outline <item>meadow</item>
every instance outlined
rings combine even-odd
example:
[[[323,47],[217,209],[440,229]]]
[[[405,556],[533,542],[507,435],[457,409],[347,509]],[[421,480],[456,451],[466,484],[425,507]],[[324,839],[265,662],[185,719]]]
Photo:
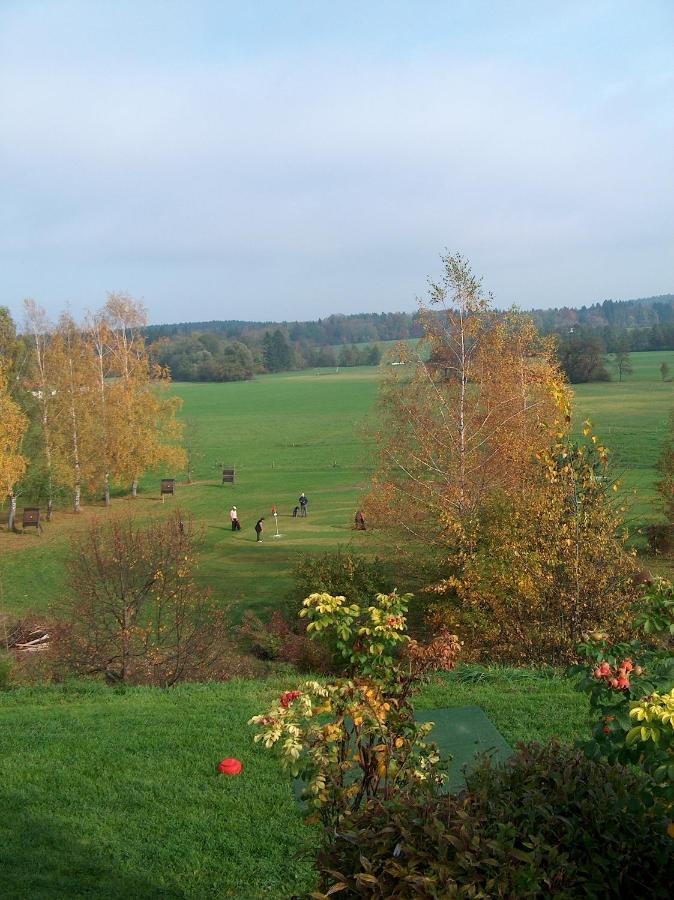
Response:
[[[304,824],[289,783],[273,756],[253,743],[247,720],[298,679],[293,673],[277,671],[266,679],[179,686],[170,690],[110,687],[92,682],[17,688],[0,694],[0,894],[15,898],[101,897],[110,898],[293,897],[310,890],[315,878],[312,861],[318,833]],[[90,503],[79,517],[60,509],[42,536],[0,533],[0,582],[2,611],[11,616],[46,611],[65,591],[64,561],[70,539],[82,534],[91,518],[134,513],[141,518],[162,515],[179,503],[204,527],[199,576],[236,620],[245,608],[264,613],[281,603],[291,583],[291,570],[301,555],[347,545],[370,555],[378,552],[377,534],[352,530],[351,523],[373,468],[378,371],[366,368],[264,376],[252,382],[225,384],[176,384],[194,461],[194,484],[179,483],[176,497],[160,503],[157,475],[145,479],[138,500],[117,496],[110,511]],[[614,453],[614,463],[623,481],[622,495],[637,526],[655,519],[654,465],[667,430],[673,386],[660,380],[658,367],[665,357],[674,365],[674,354],[633,354],[634,374],[627,382],[578,386],[574,429],[589,417]],[[418,707],[480,705],[509,743],[555,736],[569,741],[588,732],[587,699],[566,680],[530,670],[495,670],[486,678],[473,678],[465,667],[423,690]],[[244,775],[233,779],[216,774],[217,762],[226,755],[243,760]],[[310,499],[307,519],[291,517],[301,491]],[[256,545],[253,524],[260,515],[268,517],[264,543]],[[244,529],[232,534],[227,513],[235,503]],[[221,485],[220,465],[236,467],[236,484]],[[275,539],[271,505],[278,505],[280,539]]]
[[[233,897],[242,900],[304,896],[314,883],[312,856],[319,834],[303,824],[303,815],[293,796],[290,778],[282,773],[274,757],[252,741],[247,719],[267,707],[271,698],[296,680],[289,677],[263,681],[231,681],[224,684],[180,685],[170,690],[147,688],[110,689],[104,685],[84,682],[0,693],[0,896],[29,900],[86,897],[124,899]],[[486,683],[467,684],[451,674],[426,690],[419,699],[420,709],[479,704],[512,746],[519,740],[557,737],[570,741],[584,733],[587,717],[586,699],[563,680],[537,676],[522,679],[505,669]],[[229,779],[216,773],[217,762],[225,756],[237,756],[244,764],[243,775]]]
[[[61,509],[39,538],[34,532],[14,536],[0,529],[0,609],[15,616],[29,609],[42,613],[65,592],[64,562],[70,538],[82,532],[91,517],[133,513],[142,517],[161,514],[177,505],[190,511],[204,529],[198,576],[221,604],[230,607],[236,620],[245,608],[264,612],[280,605],[290,586],[292,569],[301,556],[347,545],[367,554],[377,554],[377,533],[354,531],[351,526],[375,463],[373,435],[379,374],[373,367],[267,375],[253,381],[222,384],[174,384],[171,389],[183,399],[182,411],[193,458],[193,484],[179,483],[176,496],[160,504],[158,474],[144,479],[138,499],[119,496],[107,512],[101,504],[90,504],[79,517]],[[612,472],[621,479],[621,493],[636,546],[645,549],[641,528],[660,518],[654,486],[657,476],[655,465],[668,429],[674,397],[674,383],[662,383],[658,366],[666,360],[674,370],[674,353],[632,353],[634,373],[624,381],[575,386],[574,430],[579,434],[584,420],[590,417],[600,437],[612,451]],[[310,499],[307,519],[291,517],[301,491]],[[221,485],[220,465],[236,467],[236,484]],[[263,514],[267,519],[263,545],[256,544],[253,524]],[[228,514],[233,503],[238,509],[243,531],[232,534]],[[669,561],[650,559],[646,565],[669,571]],[[280,538],[276,540],[271,506],[277,505]]]

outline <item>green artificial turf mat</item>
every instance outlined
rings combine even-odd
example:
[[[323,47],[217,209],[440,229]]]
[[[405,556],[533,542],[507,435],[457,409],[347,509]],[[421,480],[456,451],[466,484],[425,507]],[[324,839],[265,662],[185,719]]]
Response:
[[[426,710],[416,710],[415,717],[418,723],[433,722],[434,726],[426,740],[437,744],[443,761],[450,761],[448,767],[448,791],[458,792],[465,786],[464,767],[475,763],[477,754],[489,753],[498,761],[503,762],[512,754],[512,750],[503,737],[479,706],[466,706],[464,707],[441,708]],[[294,794],[299,801],[304,783],[299,779],[295,779],[293,785]],[[355,776],[355,770],[351,773]]]
[[[417,722],[426,722],[430,721],[435,723],[428,739],[436,743],[444,761],[451,757],[448,786],[450,791],[457,791],[462,789],[465,783],[463,773],[464,767],[473,764],[477,754],[491,753],[497,761],[504,761],[511,755],[512,750],[503,737],[479,706],[466,706],[415,711]]]

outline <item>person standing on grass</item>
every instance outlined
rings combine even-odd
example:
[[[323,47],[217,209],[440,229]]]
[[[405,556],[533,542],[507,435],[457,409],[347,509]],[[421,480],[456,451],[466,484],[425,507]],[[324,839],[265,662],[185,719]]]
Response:
[[[237,531],[241,529],[241,526],[238,518],[238,514],[236,506],[233,506],[230,511],[230,517],[231,521],[232,531]]]
[[[262,517],[255,523],[256,538],[256,542],[262,542],[261,535],[264,529],[263,523],[264,521],[264,517]]]
[[[303,491],[299,498],[300,512],[301,517],[306,517],[307,513],[308,499]]]

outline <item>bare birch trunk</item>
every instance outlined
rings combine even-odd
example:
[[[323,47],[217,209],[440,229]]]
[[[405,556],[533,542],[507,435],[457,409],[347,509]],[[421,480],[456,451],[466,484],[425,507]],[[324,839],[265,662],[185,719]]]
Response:
[[[15,522],[16,517],[17,501],[16,496],[13,492],[10,496],[10,501],[8,517],[8,531],[16,531]]]

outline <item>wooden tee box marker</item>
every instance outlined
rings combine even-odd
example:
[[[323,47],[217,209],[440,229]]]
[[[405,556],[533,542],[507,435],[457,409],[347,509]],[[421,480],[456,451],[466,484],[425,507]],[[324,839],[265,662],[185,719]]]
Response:
[[[222,470],[222,483],[235,483],[235,469],[223,467]]]
[[[42,532],[42,528],[40,520],[40,508],[27,507],[23,509],[22,520],[22,528],[25,529],[28,527],[34,527],[38,530],[38,534]]]
[[[160,492],[162,501],[163,503],[166,495],[175,495],[176,480],[173,478],[166,478],[161,480]]]

